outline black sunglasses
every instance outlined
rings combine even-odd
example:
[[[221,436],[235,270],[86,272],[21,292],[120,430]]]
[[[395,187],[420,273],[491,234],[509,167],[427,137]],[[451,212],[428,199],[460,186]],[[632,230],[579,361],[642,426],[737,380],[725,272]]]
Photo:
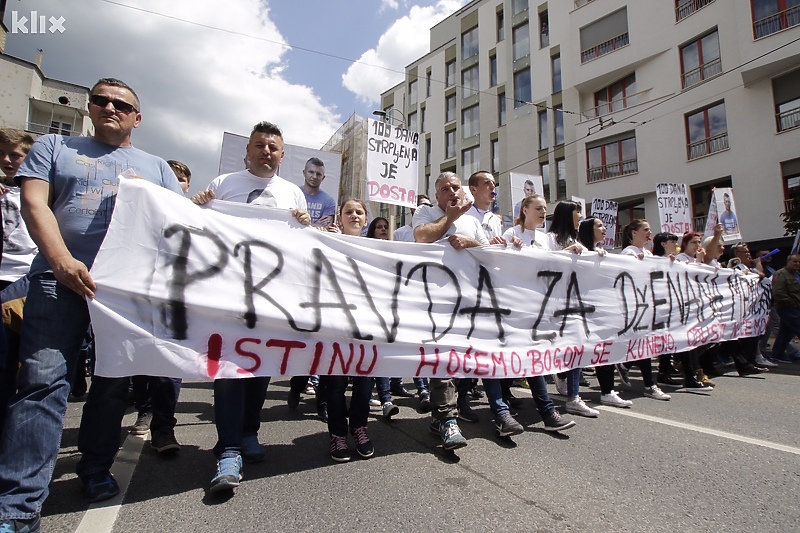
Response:
[[[109,103],[112,103],[116,110],[127,114],[133,112],[138,112],[138,110],[131,104],[118,99],[112,99],[99,95],[91,95],[89,99],[91,104],[95,105],[101,108],[106,108]]]

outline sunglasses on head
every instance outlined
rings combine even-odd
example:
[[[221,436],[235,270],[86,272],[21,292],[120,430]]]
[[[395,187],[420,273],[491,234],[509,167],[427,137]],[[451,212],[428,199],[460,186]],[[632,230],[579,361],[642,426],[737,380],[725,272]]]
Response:
[[[91,95],[89,99],[91,104],[95,105],[101,108],[106,108],[110,102],[116,110],[125,113],[138,112],[138,110],[131,104],[119,99],[112,99],[99,95]]]

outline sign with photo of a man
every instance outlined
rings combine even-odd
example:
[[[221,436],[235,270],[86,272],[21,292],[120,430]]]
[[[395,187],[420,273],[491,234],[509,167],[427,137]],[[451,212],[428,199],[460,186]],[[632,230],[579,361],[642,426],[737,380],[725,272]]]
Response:
[[[515,220],[519,216],[520,206],[523,199],[528,196],[535,193],[543,195],[544,193],[543,181],[541,176],[531,175],[513,172],[509,174],[509,179],[511,191],[513,208],[513,216]]]
[[[717,214],[717,222],[723,226],[723,240],[726,242],[734,241],[742,239],[735,204],[732,188],[716,188],[713,192],[712,203],[715,205]]]

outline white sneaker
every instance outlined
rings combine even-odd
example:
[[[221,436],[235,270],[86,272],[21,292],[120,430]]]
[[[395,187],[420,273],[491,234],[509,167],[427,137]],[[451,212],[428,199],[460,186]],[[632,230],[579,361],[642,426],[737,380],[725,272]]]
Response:
[[[667,395],[668,394],[663,393],[659,387],[655,385],[649,387],[645,387],[645,393],[644,391],[645,396],[655,399],[660,400],[667,401],[671,399],[671,396]]]
[[[755,364],[759,366],[772,367],[776,367],[779,366],[775,363],[764,357],[762,353],[758,353],[755,358]]]
[[[370,406],[373,407],[381,407],[382,405],[380,401],[374,398],[370,398],[369,403]]]
[[[587,417],[596,417],[599,415],[599,411],[588,407],[579,396],[574,398],[571,398],[566,402],[565,407],[566,412]]]
[[[609,394],[601,395],[600,398],[600,404],[607,405],[622,408],[626,408],[632,406],[633,402],[628,400],[623,399],[616,393],[618,392],[612,390]]]
[[[563,396],[568,396],[567,387],[567,379],[562,379],[555,375],[554,377],[557,393]]]

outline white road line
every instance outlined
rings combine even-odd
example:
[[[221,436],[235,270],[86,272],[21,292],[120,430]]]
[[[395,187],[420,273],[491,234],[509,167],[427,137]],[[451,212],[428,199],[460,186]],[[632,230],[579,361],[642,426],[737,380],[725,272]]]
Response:
[[[120,487],[120,494],[111,499],[90,505],[74,533],[100,533],[111,532],[118,515],[146,439],[128,434],[111,470]]]
[[[639,419],[706,434],[728,439],[785,452],[800,455],[800,448],[790,446],[744,436],[727,432],[690,424],[657,417],[634,412],[629,410],[604,406],[592,406],[595,408],[603,411]]]

